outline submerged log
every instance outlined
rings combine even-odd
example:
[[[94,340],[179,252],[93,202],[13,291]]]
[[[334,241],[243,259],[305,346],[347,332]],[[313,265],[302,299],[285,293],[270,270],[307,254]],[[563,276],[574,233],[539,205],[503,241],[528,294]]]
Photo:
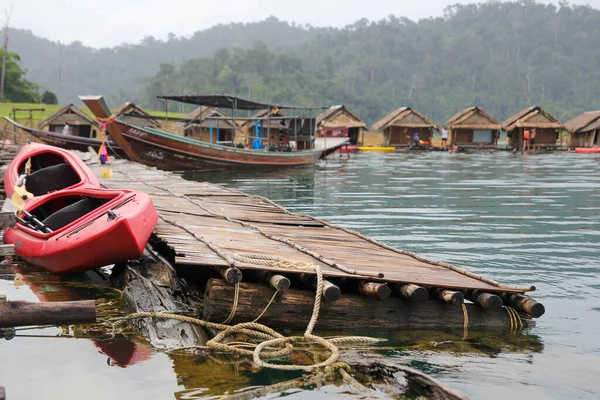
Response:
[[[368,326],[374,328],[407,328],[464,327],[464,315],[461,307],[440,301],[428,301],[418,304],[399,297],[390,297],[384,303],[374,298],[355,294],[346,294],[334,303],[321,302],[320,314],[316,328],[323,330],[331,329],[340,330]],[[304,329],[308,323],[313,311],[315,293],[291,288],[287,292],[279,294],[261,318],[261,322],[273,328],[284,327],[290,329]],[[266,307],[275,291],[261,284],[241,282],[237,310],[232,323],[248,322],[256,318]],[[234,297],[234,287],[222,280],[210,279],[207,285],[204,300],[204,318],[209,321],[220,322],[227,318],[231,311]],[[469,327],[510,327],[509,313],[490,313],[473,304],[467,304],[466,308],[468,313]],[[523,318],[523,323],[525,327],[531,324],[531,320]]]
[[[379,300],[384,300],[388,298],[391,294],[391,290],[388,285],[384,283],[370,282],[359,282],[359,292],[363,295],[373,297]]]
[[[33,303],[22,301],[14,301],[8,302],[0,301],[0,328],[11,327],[43,325],[63,325],[92,323],[96,321],[96,310],[94,300],[86,300],[84,301],[56,302]]]
[[[134,265],[119,265],[114,267],[111,276],[111,280],[123,289],[127,309],[131,312],[167,312],[180,309],[183,304],[188,304],[181,282],[176,277],[172,269],[161,262],[153,262],[145,260]],[[208,339],[207,333],[200,327],[176,320],[143,318],[136,321],[136,326],[147,337],[152,345],[159,348],[168,349],[205,344]],[[233,289],[233,285],[228,284]]]
[[[411,284],[395,284],[394,287],[399,294],[403,297],[414,302],[419,303],[426,301],[429,297],[428,291],[423,287],[417,285]]]
[[[527,295],[517,294],[513,294],[505,293],[502,297],[504,304],[513,308],[520,312],[522,312],[530,315],[534,318],[538,318],[542,316],[545,312],[545,308],[543,304],[539,303],[535,300]]]
[[[462,293],[450,290],[439,288],[433,288],[429,290],[431,296],[440,300],[446,303],[457,305],[462,305],[464,302],[464,296]]]

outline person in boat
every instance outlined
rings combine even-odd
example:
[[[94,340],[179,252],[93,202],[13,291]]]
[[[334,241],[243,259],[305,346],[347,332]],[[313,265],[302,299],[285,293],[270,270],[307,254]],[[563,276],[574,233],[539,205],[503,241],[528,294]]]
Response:
[[[442,140],[442,144],[441,142],[442,148],[446,148],[447,147],[448,135],[448,131],[446,127],[445,126],[441,128]]]
[[[524,131],[523,136],[523,149],[525,150],[529,150],[529,143],[530,135],[530,131],[527,127]]]
[[[529,143],[532,149],[535,149],[536,131],[536,130],[537,129],[533,128],[530,133],[530,138]]]
[[[65,122],[64,128],[63,126],[62,134],[66,135],[70,135],[71,134],[70,131],[70,127],[67,122],[66,124]]]

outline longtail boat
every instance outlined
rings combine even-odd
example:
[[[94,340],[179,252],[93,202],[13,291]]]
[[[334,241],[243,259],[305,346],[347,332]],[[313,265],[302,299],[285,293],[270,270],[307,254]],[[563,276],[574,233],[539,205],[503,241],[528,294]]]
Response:
[[[249,168],[314,165],[323,155],[323,150],[292,151],[286,152],[281,151],[251,150],[204,142],[187,137],[172,134],[151,128],[137,126],[126,122],[118,118],[113,118],[102,96],[79,96],[98,119],[112,119],[106,127],[112,139],[120,146],[130,159],[150,166],[165,170],[193,170],[239,168]]]
[[[84,162],[72,153],[63,149],[47,145],[35,143],[29,143],[22,148],[9,165],[4,176],[4,185],[7,198],[11,198],[16,185],[21,186],[33,197],[43,196],[50,192],[65,189],[71,189],[82,186],[100,186],[94,174]]]
[[[102,143],[100,139],[68,135],[31,128],[23,125],[4,115],[4,119],[16,127],[22,130],[34,138],[48,145],[54,146],[69,150],[75,150],[87,152],[89,147],[91,147],[96,151],[98,151]],[[106,144],[109,152],[123,158],[127,157],[125,153],[113,140],[108,140]]]

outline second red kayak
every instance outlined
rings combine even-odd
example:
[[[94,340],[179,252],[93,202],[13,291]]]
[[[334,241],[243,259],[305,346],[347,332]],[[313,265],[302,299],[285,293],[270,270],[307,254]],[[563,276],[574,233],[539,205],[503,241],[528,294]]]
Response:
[[[576,148],[575,151],[577,153],[600,153],[600,148]]]
[[[145,246],[157,223],[158,215],[150,198],[146,193],[127,190],[110,190],[86,187],[56,192],[28,201],[16,225],[4,231],[4,243],[15,244],[15,251],[23,259],[54,273],[70,273],[99,267],[140,257]]]

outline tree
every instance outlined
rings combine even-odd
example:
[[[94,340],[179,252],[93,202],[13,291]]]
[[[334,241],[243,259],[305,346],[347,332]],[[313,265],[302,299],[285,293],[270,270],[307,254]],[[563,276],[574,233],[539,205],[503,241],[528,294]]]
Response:
[[[4,101],[5,87],[5,75],[7,59],[8,47],[8,42],[9,38],[8,33],[10,21],[12,14],[12,3],[9,8],[5,10],[5,23],[3,29],[4,38],[3,49],[2,64],[2,68],[0,76],[0,101]]]
[[[27,103],[39,103],[39,86],[24,78],[26,71],[19,66],[20,58],[16,53],[9,52],[5,53],[3,49],[0,49],[0,56],[2,59],[6,59],[5,69],[2,71],[5,77],[4,97],[4,101]]]
[[[43,92],[41,99],[41,103],[44,104],[58,104],[58,100],[56,95],[52,92],[47,90]]]

